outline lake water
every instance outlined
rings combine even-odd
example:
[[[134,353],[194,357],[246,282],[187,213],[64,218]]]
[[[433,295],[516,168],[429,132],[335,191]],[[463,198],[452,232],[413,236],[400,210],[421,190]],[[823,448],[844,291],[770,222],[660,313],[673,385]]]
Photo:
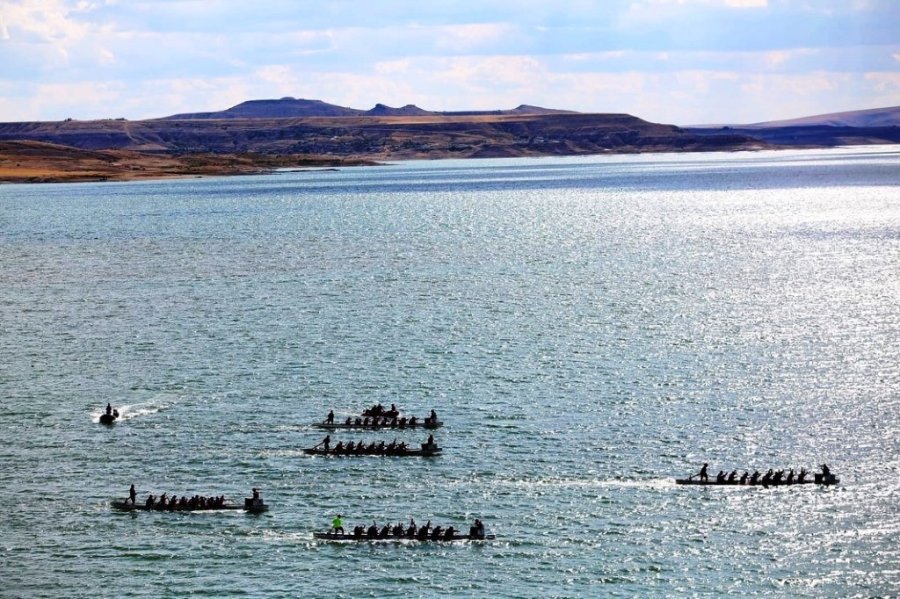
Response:
[[[430,162],[231,178],[129,183],[0,186],[0,501],[0,595],[7,597],[462,597],[733,596],[868,597],[900,594],[900,147],[824,151]],[[421,416],[434,407],[446,426],[434,434],[445,453],[441,457],[326,459],[301,453],[324,435],[311,426],[333,408],[340,420],[378,401]],[[407,543],[341,544],[313,540],[337,512],[354,523],[418,520],[464,527],[481,517],[497,541],[446,545]],[[703,461],[720,470],[830,466],[842,480],[838,487],[700,488],[675,486],[672,478],[696,472]],[[141,500],[149,493],[226,495],[239,502],[255,485],[271,506],[269,513],[116,513],[109,507],[133,482]],[[422,432],[333,434],[332,440],[425,440]],[[123,413],[110,429],[96,422],[107,401]]]

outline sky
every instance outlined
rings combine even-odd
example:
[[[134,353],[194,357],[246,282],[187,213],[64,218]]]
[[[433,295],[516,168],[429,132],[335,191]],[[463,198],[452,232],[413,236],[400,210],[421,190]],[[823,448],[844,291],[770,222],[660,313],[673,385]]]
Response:
[[[51,0],[0,0],[0,121],[123,118],[134,120],[187,112],[222,110],[246,100],[288,97],[314,99],[359,109],[410,104],[437,111],[506,109],[526,104],[585,112],[625,112],[650,121],[680,125],[746,123],[900,105],[900,0]]]

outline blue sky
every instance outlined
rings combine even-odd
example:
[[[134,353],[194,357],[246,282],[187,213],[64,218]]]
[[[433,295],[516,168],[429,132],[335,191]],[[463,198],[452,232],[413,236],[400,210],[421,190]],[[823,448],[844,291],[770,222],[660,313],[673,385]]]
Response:
[[[840,111],[900,105],[900,0],[365,0],[255,0],[0,0],[0,121],[106,118],[150,118],[174,113],[224,109],[245,100],[291,96],[365,109],[379,102],[394,106],[411,103],[430,110],[467,110],[511,108],[523,103],[588,112],[626,112],[652,121],[678,124],[754,122]]]

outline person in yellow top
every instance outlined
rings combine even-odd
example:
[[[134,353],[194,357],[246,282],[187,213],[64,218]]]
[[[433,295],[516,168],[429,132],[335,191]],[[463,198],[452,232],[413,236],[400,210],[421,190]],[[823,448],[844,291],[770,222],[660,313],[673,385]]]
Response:
[[[344,531],[342,517],[339,513],[332,521],[332,532],[336,533],[340,532],[341,534],[345,534],[345,529]]]

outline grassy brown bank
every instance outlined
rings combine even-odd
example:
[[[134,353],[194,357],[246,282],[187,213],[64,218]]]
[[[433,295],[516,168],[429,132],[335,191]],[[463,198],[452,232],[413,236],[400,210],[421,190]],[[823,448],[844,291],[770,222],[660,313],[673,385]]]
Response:
[[[30,141],[0,141],[0,182],[11,183],[117,181],[156,179],[164,178],[239,175],[267,173],[280,168],[313,168],[377,164],[373,161],[349,158],[289,154],[285,155],[267,155],[251,153],[229,154],[198,153],[182,154],[140,152],[127,150],[86,150],[58,144]]]

